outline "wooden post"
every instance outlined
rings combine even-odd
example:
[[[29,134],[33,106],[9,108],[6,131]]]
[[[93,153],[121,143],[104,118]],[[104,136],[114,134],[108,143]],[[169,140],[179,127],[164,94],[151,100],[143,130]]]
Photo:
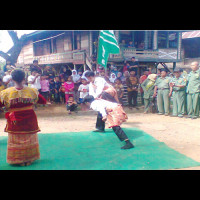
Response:
[[[145,31],[144,40],[144,46],[145,50],[148,49],[148,31]]]
[[[86,64],[84,62],[84,71],[86,71]]]
[[[153,49],[156,50],[157,50],[158,46],[157,47],[157,42],[158,36],[157,38],[158,34],[158,31],[154,31],[153,44]]]
[[[173,72],[176,67],[176,62],[173,62]]]

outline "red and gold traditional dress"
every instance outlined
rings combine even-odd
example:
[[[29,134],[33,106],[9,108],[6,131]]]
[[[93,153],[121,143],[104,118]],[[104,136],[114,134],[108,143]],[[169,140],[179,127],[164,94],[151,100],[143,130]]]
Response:
[[[40,130],[38,126],[37,118],[32,106],[37,103],[42,104],[46,104],[46,101],[44,97],[40,95],[37,89],[28,87],[25,86],[23,89],[16,89],[15,87],[11,87],[0,92],[0,107],[4,106],[9,110],[5,115],[6,120],[7,118],[7,123],[4,131],[8,133],[7,163],[11,164],[19,164],[27,162],[31,162],[40,158],[39,147],[38,139],[37,134]]]

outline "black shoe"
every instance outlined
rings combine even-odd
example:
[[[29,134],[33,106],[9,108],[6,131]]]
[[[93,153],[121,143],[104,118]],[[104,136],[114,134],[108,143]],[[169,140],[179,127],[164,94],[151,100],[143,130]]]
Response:
[[[102,130],[97,129],[97,130],[92,131],[94,132],[104,132],[106,131]]]
[[[121,149],[127,149],[134,148],[134,146],[130,141],[125,144],[127,145],[122,146]]]

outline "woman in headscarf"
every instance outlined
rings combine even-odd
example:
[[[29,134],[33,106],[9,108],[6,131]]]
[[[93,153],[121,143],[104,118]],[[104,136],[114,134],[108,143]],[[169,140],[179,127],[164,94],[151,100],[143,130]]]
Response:
[[[116,77],[115,73],[111,73],[109,80],[111,83],[112,84],[114,84],[115,81],[117,77]]]
[[[123,76],[122,72],[118,72],[117,74],[117,78],[119,78],[122,82],[125,81],[125,77]]]
[[[72,69],[72,79],[74,83],[74,98],[77,103],[79,100],[79,94],[78,89],[81,83],[81,76],[76,73],[78,72],[74,69],[73,71]]]
[[[145,115],[148,111],[150,107],[150,103],[152,102],[154,91],[155,82],[157,77],[157,74],[150,74],[150,76],[149,74],[147,78],[141,85],[141,86],[144,92],[144,107],[145,105],[144,109],[144,113]]]

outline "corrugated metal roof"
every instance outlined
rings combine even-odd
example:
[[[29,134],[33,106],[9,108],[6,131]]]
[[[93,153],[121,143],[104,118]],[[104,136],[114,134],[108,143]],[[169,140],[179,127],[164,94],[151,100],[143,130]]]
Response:
[[[191,38],[200,37],[200,30],[198,30],[194,31],[184,32],[182,34],[182,39],[183,39]]]

